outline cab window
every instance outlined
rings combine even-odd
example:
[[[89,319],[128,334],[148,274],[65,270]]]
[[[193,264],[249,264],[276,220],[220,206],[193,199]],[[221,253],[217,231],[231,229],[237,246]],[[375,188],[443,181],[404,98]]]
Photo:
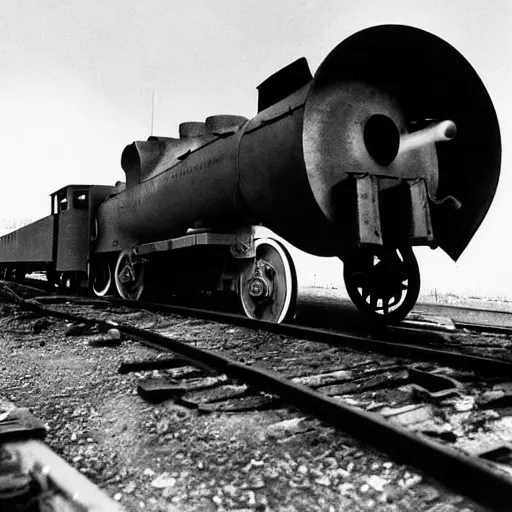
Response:
[[[74,209],[84,210],[88,209],[88,192],[86,191],[74,191],[73,194],[73,205]]]
[[[64,211],[68,209],[68,203],[67,199],[66,192],[63,192],[58,195],[58,211],[60,212]]]

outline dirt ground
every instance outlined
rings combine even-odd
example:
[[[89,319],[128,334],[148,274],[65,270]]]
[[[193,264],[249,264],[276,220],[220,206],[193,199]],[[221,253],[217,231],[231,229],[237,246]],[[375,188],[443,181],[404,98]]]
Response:
[[[147,403],[136,392],[140,380],[167,375],[179,380],[179,372],[158,371],[118,374],[119,363],[159,358],[165,355],[131,340],[110,347],[91,347],[90,342],[96,334],[73,329],[63,321],[36,318],[7,303],[0,301],[0,394],[17,405],[29,408],[48,427],[47,444],[129,510],[166,511],[357,511],[362,510],[403,511],[470,511],[478,509],[407,466],[401,465],[335,429],[282,404],[263,410],[203,413],[170,400],[157,404]],[[161,318],[142,313],[124,315],[125,321],[136,321],[141,327],[157,324],[171,336],[217,349],[227,347],[243,349],[248,362],[264,359],[261,352],[273,343],[270,335],[176,316]],[[314,354],[317,349],[306,344],[302,347]]]

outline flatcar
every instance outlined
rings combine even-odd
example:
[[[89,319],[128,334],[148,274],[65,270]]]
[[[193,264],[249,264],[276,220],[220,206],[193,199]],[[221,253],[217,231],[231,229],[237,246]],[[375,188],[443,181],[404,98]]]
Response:
[[[66,287],[85,283],[99,297],[115,292],[125,298],[136,300],[153,286],[170,290],[225,291],[237,293],[247,317],[278,323],[293,318],[297,293],[297,278],[292,259],[281,239],[312,255],[338,257],[343,263],[343,276],[350,297],[361,312],[381,322],[395,322],[404,318],[416,302],[420,288],[420,274],[413,246],[441,247],[454,261],[459,258],[485,217],[495,194],[501,166],[501,141],[497,118],[491,99],[475,70],[457,50],[433,34],[409,26],[383,25],[361,30],[337,45],[312,76],[304,57],[275,73],[258,86],[258,112],[251,120],[238,115],[214,115],[201,122],[181,122],[178,138],[152,136],[125,147],[120,160],[126,179],[112,187],[71,185],[52,194],[52,215],[0,239],[0,266],[5,277],[16,278],[31,270],[45,270],[50,280]]]

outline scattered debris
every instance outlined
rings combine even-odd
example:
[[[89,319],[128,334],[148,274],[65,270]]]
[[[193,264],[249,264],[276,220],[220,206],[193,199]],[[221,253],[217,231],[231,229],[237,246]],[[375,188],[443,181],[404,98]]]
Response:
[[[314,388],[334,383],[350,380],[353,378],[353,372],[344,369],[342,370],[338,370],[327,373],[313,375],[309,375],[301,377],[296,377],[290,380],[295,383],[300,384]]]
[[[419,404],[421,405],[412,404],[396,408],[386,407],[380,410],[380,413],[386,418],[406,426],[424,422],[433,418],[434,414],[432,408],[428,405]]]
[[[458,507],[450,503],[438,503],[431,508],[426,511],[428,512],[464,512]]]
[[[132,362],[124,362],[119,366],[118,373],[125,374],[132,372],[177,368],[178,367],[188,366],[189,362],[181,358],[173,356],[169,358],[163,358],[155,360]]]
[[[88,344],[94,347],[105,347],[116,346],[120,344],[123,338],[122,334],[119,330],[115,328],[111,328],[105,333],[99,334],[89,339]]]
[[[476,400],[476,404],[482,409],[497,409],[512,408],[512,393],[508,392],[506,394],[504,390],[496,389],[483,394]]]
[[[312,426],[306,422],[306,417],[298,417],[285,420],[272,424],[268,426],[267,430],[270,436],[277,437],[285,435],[292,435],[312,430]]]
[[[200,404],[211,403],[229,399],[236,398],[246,395],[248,391],[248,386],[244,384],[242,385],[227,384],[225,385],[211,388],[188,392],[180,397],[180,403],[190,407],[196,407]]]
[[[366,479],[367,484],[375,490],[379,492],[383,492],[385,486],[389,484],[389,481],[383,478],[376,475],[373,475]]]
[[[430,437],[437,438],[449,443],[454,443],[457,441],[458,437],[455,432],[453,432],[451,425],[447,423],[440,425],[433,423],[426,426],[422,426],[420,430],[424,434]]]
[[[152,402],[158,402],[172,398],[179,397],[188,391],[203,390],[219,386],[227,381],[227,376],[223,375],[215,376],[173,382],[168,378],[155,378],[139,382],[137,389],[138,394],[145,400]]]
[[[151,482],[151,486],[157,488],[162,489],[168,487],[174,486],[176,483],[176,478],[170,476],[170,474],[166,472],[164,472],[158,476]]]
[[[199,404],[197,409],[201,412],[237,412],[262,410],[276,407],[281,404],[281,401],[269,395],[259,395],[255,396],[252,396],[236,398],[224,401],[211,403]]]
[[[322,386],[317,390],[329,396],[345,395],[348,394],[359,393],[370,390],[397,387],[408,382],[408,374],[406,370],[401,369],[396,371],[389,371],[359,378],[350,382]]]
[[[188,365],[186,366],[182,366],[175,368],[170,369],[165,373],[170,379],[175,380],[189,379],[197,377],[201,377],[207,373],[211,373],[211,371],[200,368],[193,366]]]
[[[186,390],[181,385],[172,383],[165,379],[149,379],[139,383],[137,387],[137,392],[141,398],[152,403],[158,403],[183,394]]]
[[[65,332],[65,336],[81,336],[89,333],[93,328],[92,324],[76,323],[72,323],[70,324],[69,324]]]
[[[406,326],[427,328],[432,330],[447,331],[455,331],[456,327],[452,319],[448,317],[423,314],[413,312],[408,314],[406,318],[402,323]]]
[[[34,334],[39,334],[43,331],[48,329],[54,322],[51,319],[44,317],[38,319],[34,322],[32,326],[32,330]]]
[[[475,397],[471,396],[467,395],[469,396],[464,396],[459,399],[455,400],[453,404],[456,411],[459,412],[467,412],[474,409],[475,405]]]
[[[411,387],[415,396],[419,399],[426,400],[432,402],[438,402],[455,395],[459,396],[463,385],[451,377],[438,373],[423,371],[412,367],[408,368],[409,378],[411,382]]]

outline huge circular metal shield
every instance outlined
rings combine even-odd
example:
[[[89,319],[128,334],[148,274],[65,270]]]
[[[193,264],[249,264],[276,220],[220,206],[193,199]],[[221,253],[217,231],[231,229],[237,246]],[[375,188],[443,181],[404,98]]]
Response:
[[[332,220],[336,187],[352,172],[381,172],[392,160],[395,143],[394,129],[404,134],[415,123],[433,119],[454,121],[459,132],[451,142],[436,144],[440,181],[435,184],[438,199],[451,195],[462,203],[460,210],[432,207],[434,231],[437,242],[453,259],[457,259],[466,247],[488,211],[497,187],[501,162],[501,142],[497,118],[491,99],[477,73],[463,56],[444,40],[420,29],[396,25],[382,25],[363,30],[346,39],[329,54],[317,71],[306,102],[303,135],[304,157],[309,181],[316,199],[327,218]],[[373,118],[370,131],[367,124]]]

